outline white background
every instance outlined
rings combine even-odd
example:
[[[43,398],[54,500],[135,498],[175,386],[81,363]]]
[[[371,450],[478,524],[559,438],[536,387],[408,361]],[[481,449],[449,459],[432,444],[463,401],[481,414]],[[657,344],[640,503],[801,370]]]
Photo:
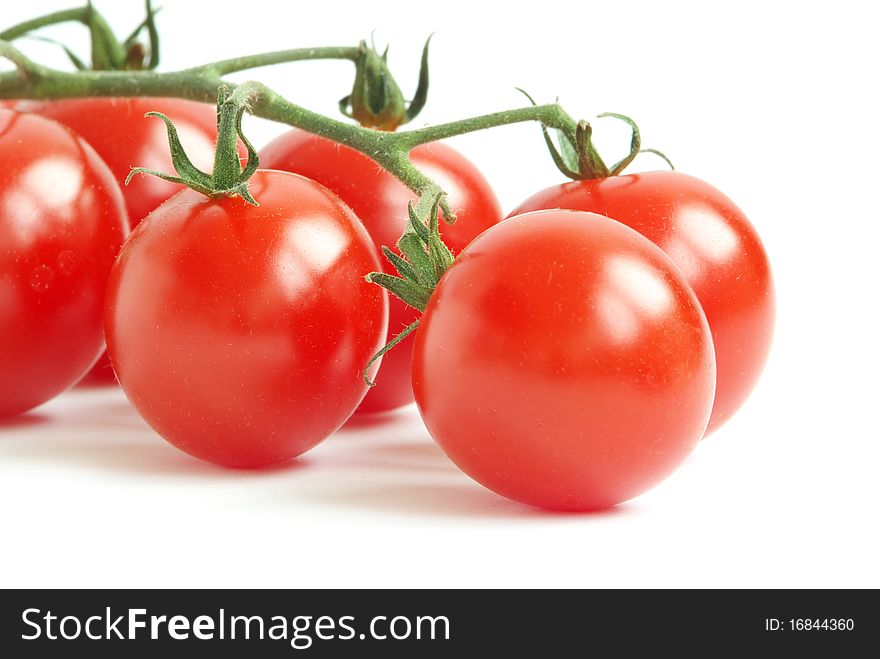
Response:
[[[558,97],[572,115],[589,118],[604,110],[626,113],[640,121],[646,145],[664,149],[681,169],[724,189],[749,215],[765,240],[777,278],[779,313],[775,345],[765,376],[742,412],[700,447],[683,468],[659,488],[613,511],[597,515],[548,515],[498,498],[455,470],[429,438],[412,408],[384,424],[343,430],[297,462],[265,472],[232,472],[205,465],[173,449],[147,428],[118,392],[73,392],[0,429],[0,586],[191,586],[316,587],[339,586],[878,587],[878,335],[876,286],[878,281],[877,127],[878,52],[870,3],[744,2],[725,4],[695,2],[563,3],[474,3],[352,2],[284,3],[265,0],[197,2],[167,1],[161,14],[165,70],[245,53],[299,46],[354,44],[376,27],[379,42],[392,41],[391,63],[405,92],[414,89],[422,40],[435,30],[430,104],[418,122],[434,123],[520,105],[519,85],[544,102]],[[488,175],[506,208],[559,179],[535,125],[522,125],[454,140]],[[251,73],[301,104],[331,114],[352,81],[350,63],[296,63]],[[122,34],[141,18],[141,2],[97,2]],[[625,151],[628,137],[622,128],[609,120],[596,122],[599,144],[614,156]],[[2,20],[7,25],[75,1],[5,4]],[[250,133],[258,145],[285,128],[250,120]],[[51,47],[32,43],[27,51],[47,62],[65,63]],[[81,29],[53,30],[86,50]],[[645,155],[641,167],[660,165]]]

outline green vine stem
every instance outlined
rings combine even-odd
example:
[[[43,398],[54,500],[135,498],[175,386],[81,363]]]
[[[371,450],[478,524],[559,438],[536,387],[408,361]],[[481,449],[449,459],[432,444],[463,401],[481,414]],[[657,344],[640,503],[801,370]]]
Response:
[[[225,74],[272,64],[330,57],[348,59],[358,48],[306,48],[273,52],[220,61],[174,72],[134,71],[89,71],[65,72],[46,67],[30,59],[9,42],[0,41],[0,56],[15,64],[16,70],[0,73],[0,98],[56,99],[82,97],[123,97],[140,96],[173,97],[212,103],[216,101],[218,90],[223,84],[233,93],[237,85],[223,80]],[[399,179],[419,196],[431,198],[442,193],[442,189],[411,163],[409,152],[420,144],[498,126],[535,120],[546,128],[558,130],[574,142],[577,123],[557,104],[537,105],[505,111],[419,129],[391,133],[353,125],[321,115],[293,103],[261,83],[250,82],[250,112],[256,116],[290,125],[344,144],[368,156]],[[446,222],[455,222],[455,213],[442,196],[440,204]],[[423,218],[432,203],[420,200],[417,209]]]
[[[157,67],[159,62],[159,42],[155,19],[157,11],[153,9],[152,0],[146,0],[146,17],[123,42],[119,40],[104,17],[88,0],[84,6],[55,12],[23,22],[0,32],[0,39],[10,41],[23,37],[28,37],[54,44],[62,48],[75,67],[80,70],[130,70],[153,69]],[[50,26],[70,22],[82,23],[91,32],[91,66],[87,65],[66,45],[54,39],[32,34]],[[148,43],[139,42],[139,36],[145,29],[148,35]]]
[[[273,65],[297,61],[314,60],[326,60],[331,59],[356,61],[360,53],[360,47],[355,46],[351,47],[320,47],[283,50],[228,59],[219,61],[191,69],[188,71],[201,71],[217,77],[241,71]]]
[[[88,25],[90,10],[88,6],[84,6],[71,9],[59,11],[43,16],[26,21],[6,29],[0,32],[0,40],[11,41],[42,28],[62,23],[73,22],[78,22]]]
[[[160,40],[155,18],[160,9],[154,9],[152,0],[145,0],[145,17],[124,41],[119,40],[106,20],[94,6],[91,0],[87,0],[86,6],[55,12],[23,22],[0,32],[0,40],[12,41],[24,37],[53,44],[63,49],[77,70],[109,70],[124,71],[157,69],[160,58]],[[418,85],[411,101],[407,102],[388,66],[388,46],[380,55],[373,41],[371,46],[364,39],[357,48],[335,47],[310,49],[303,59],[341,59],[353,61],[356,69],[354,84],[351,92],[338,102],[342,114],[357,121],[363,126],[390,131],[413,120],[421,111],[427,100],[429,80],[428,53],[431,39],[429,35],[422,52]],[[70,22],[81,23],[90,30],[92,57],[89,66],[64,42],[38,34],[43,28]],[[252,67],[250,58],[243,57],[214,63],[215,72],[222,75]],[[280,61],[288,61],[288,51],[279,51]],[[273,63],[269,58],[259,57],[260,66]],[[145,42],[140,40],[140,36],[145,30],[149,39]]]

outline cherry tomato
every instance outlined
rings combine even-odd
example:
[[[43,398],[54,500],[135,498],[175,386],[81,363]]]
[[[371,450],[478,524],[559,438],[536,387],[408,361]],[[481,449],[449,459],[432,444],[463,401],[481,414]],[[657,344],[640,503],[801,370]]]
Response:
[[[286,172],[257,171],[249,186],[260,207],[249,206],[240,198],[210,199],[186,189],[159,206],[134,232],[124,246],[109,282],[106,318],[109,355],[125,393],[150,425],[171,444],[203,460],[230,467],[257,467],[293,458],[320,442],[347,420],[367,392],[361,369],[383,343],[387,329],[387,297],[381,289],[364,281],[364,274],[378,265],[378,256],[366,232],[352,212],[329,190],[310,180]]]
[[[545,211],[512,217],[484,232],[466,248],[442,277],[427,306],[416,335],[413,357],[413,379],[416,401],[430,433],[450,458],[472,478],[505,497],[543,508],[562,510],[604,509],[638,495],[664,479],[685,460],[702,436],[711,411],[715,382],[714,351],[706,319],[690,286],[665,253],[633,230],[600,215],[570,211]]]
[[[707,434],[718,428],[738,410],[753,389],[766,362],[772,340],[775,312],[775,294],[769,262],[760,238],[741,210],[721,192],[703,181],[680,173],[660,171],[601,179],[572,182],[547,188],[522,203],[512,214],[543,209],[560,208],[593,212],[610,217],[634,229],[662,248],[682,271],[701,302],[713,334],[717,365],[717,392]]]
[[[20,413],[45,402],[74,384],[92,366],[102,347],[102,313],[104,292],[113,262],[127,232],[126,213],[120,189],[104,162],[82,138],[60,124],[40,117],[0,109],[0,249],[0,417]]]
[[[324,184],[350,206],[366,227],[377,247],[387,246],[393,249],[404,230],[407,219],[407,203],[416,199],[415,195],[393,176],[367,157],[352,149],[302,131],[290,131],[277,138],[263,149],[260,155],[262,166],[295,172]],[[477,235],[500,220],[502,215],[498,201],[488,183],[476,167],[455,150],[441,143],[433,143],[415,149],[411,155],[413,163],[445,190],[458,219],[454,225],[443,224],[441,231],[447,246],[457,254]],[[361,413],[373,413],[391,410],[412,402],[411,361],[413,337],[409,337],[385,356],[375,384],[357,411]],[[417,318],[418,313],[393,296],[390,305],[389,340]],[[393,268],[383,259],[385,271],[394,274]]]
[[[148,111],[157,111],[167,115],[174,121],[186,151],[196,165],[211,171],[217,131],[216,109],[213,105],[178,99],[144,97],[140,98],[86,98],[43,101],[20,101],[17,107],[20,111],[33,112],[55,120],[71,128],[88,141],[109,166],[117,181],[122,184],[133,166],[142,166],[173,173],[166,130],[162,122],[143,119]],[[180,190],[180,186],[154,177],[138,177],[122,188],[132,228],[162,202]],[[83,385],[102,386],[115,383],[115,377],[105,352],[84,380]]]

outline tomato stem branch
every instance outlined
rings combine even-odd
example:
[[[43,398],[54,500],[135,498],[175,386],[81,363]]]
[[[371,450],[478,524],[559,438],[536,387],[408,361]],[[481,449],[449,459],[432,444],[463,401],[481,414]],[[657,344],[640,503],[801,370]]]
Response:
[[[233,94],[237,85],[223,80],[223,75],[261,66],[292,61],[333,58],[350,59],[357,54],[358,48],[331,47],[285,50],[225,60],[173,72],[137,71],[88,71],[66,72],[49,68],[36,63],[7,41],[0,41],[0,57],[12,62],[18,71],[0,73],[0,98],[54,99],[84,97],[124,97],[141,96],[174,97],[211,103],[216,101],[219,87],[226,86]],[[317,113],[295,104],[261,83],[248,82],[249,108],[255,116],[287,124],[346,145],[370,157],[420,196],[439,197],[445,221],[454,222],[455,216],[438,185],[412,164],[408,154],[414,147],[433,141],[498,126],[534,120],[547,127],[558,129],[574,139],[576,124],[558,104],[532,106],[494,113],[418,129],[391,133],[349,124]]]
[[[531,121],[539,121],[548,127],[563,130],[573,129],[576,124],[558,104],[547,104],[513,109],[404,132],[400,132],[395,135],[401,146],[411,149],[419,145],[488,128]]]
[[[214,75],[221,76],[242,71],[277,64],[298,61],[331,59],[355,61],[359,54],[359,47],[317,47],[311,48],[290,49],[245,56],[219,61],[189,70],[195,72],[201,70]]]

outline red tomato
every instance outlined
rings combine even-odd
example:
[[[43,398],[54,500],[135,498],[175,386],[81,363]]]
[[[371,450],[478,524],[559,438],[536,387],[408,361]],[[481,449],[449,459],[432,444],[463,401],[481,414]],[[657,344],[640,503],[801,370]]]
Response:
[[[86,98],[45,101],[21,101],[17,107],[22,111],[38,113],[70,127],[89,142],[106,162],[121,185],[133,166],[142,166],[173,173],[166,129],[162,122],[143,118],[148,111],[157,111],[167,115],[174,121],[187,154],[196,165],[209,171],[212,167],[217,130],[216,108],[209,104],[178,99],[145,97],[141,98]],[[147,214],[172,195],[180,191],[180,186],[154,177],[135,177],[128,186],[121,186],[132,227],[136,226]],[[115,383],[115,377],[105,352],[84,380],[84,385],[99,386]]]
[[[707,434],[718,428],[738,410],[756,384],[767,358],[772,340],[775,311],[775,293],[768,258],[758,235],[741,210],[721,192],[703,181],[680,173],[661,171],[573,182],[547,188],[522,203],[511,215],[542,209],[560,208],[593,212],[610,217],[634,229],[662,248],[682,271],[701,302],[713,334],[717,365],[717,392]]]
[[[0,109],[0,249],[0,417],[20,413],[45,402],[74,384],[92,366],[102,347],[102,312],[104,293],[111,266],[128,230],[122,195],[109,169],[85,141],[63,126],[43,118]]]
[[[415,195],[393,176],[367,157],[352,149],[302,131],[290,131],[277,138],[263,149],[260,156],[262,167],[292,171],[322,183],[333,191],[352,208],[366,227],[377,247],[387,246],[393,249],[404,230],[407,220],[407,203],[416,199]],[[447,191],[449,202],[458,217],[456,224],[440,226],[446,245],[457,254],[477,235],[500,220],[502,215],[498,201],[488,183],[476,167],[455,150],[441,143],[433,143],[415,149],[411,154],[412,162]],[[411,380],[411,361],[413,338],[409,337],[385,356],[376,383],[358,409],[360,413],[383,412],[411,403],[413,399]],[[389,340],[417,318],[418,312],[392,296],[390,304]],[[394,269],[382,258],[384,270],[394,275]]]
[[[203,460],[230,467],[257,467],[293,458],[320,442],[347,420],[367,392],[361,369],[383,343],[387,329],[387,298],[381,289],[364,281],[364,274],[378,265],[378,254],[357,218],[330,191],[312,181],[284,172],[258,171],[251,180],[250,190],[261,206],[252,207],[239,198],[208,199],[192,190],[181,191],[148,216],[127,241],[110,278],[105,323],[109,354],[125,394],[154,429],[173,445]]]
[[[665,478],[685,460],[702,436],[711,411],[715,382],[714,352],[707,322],[693,291],[666,255],[648,240],[619,223],[597,215],[570,211],[546,211],[513,217],[486,231],[466,248],[441,279],[428,304],[417,332],[413,357],[413,379],[416,401],[429,431],[450,458],[472,478],[505,497],[546,509],[589,510],[607,508],[640,494]]]

